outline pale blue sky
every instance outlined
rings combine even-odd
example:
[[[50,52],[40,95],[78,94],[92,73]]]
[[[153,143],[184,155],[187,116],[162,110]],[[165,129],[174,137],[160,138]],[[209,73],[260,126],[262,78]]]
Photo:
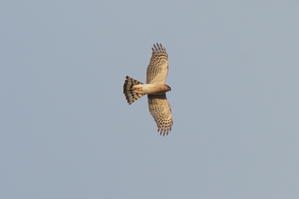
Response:
[[[299,91],[299,37],[299,2],[294,0],[262,0],[240,1],[235,0],[193,1],[141,1],[63,0],[45,1],[29,0],[25,1],[1,1],[0,6],[0,91],[1,95],[0,116],[0,198],[11,199],[120,199],[180,199],[184,198],[227,199],[264,199],[299,198]],[[121,90],[125,75],[129,75],[141,81],[145,81],[145,72],[151,53],[151,47],[154,42],[161,42],[168,50],[170,61],[168,84],[173,88],[168,95],[174,115],[174,126],[169,136],[163,138],[157,133],[155,124],[148,111],[146,97],[131,106],[127,105]]]

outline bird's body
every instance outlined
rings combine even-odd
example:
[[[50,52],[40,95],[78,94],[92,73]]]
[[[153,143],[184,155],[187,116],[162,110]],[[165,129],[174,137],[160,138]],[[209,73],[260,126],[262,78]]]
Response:
[[[161,135],[167,135],[171,129],[173,123],[172,114],[170,106],[166,97],[166,92],[171,90],[170,86],[165,84],[168,71],[168,55],[165,48],[160,44],[155,44],[152,49],[152,56],[149,64],[147,69],[147,73],[146,84],[144,84],[128,76],[127,76],[123,87],[123,91],[125,95],[127,102],[131,104],[144,95],[148,95],[148,100],[149,110],[154,119],[157,123],[158,129]]]
[[[135,92],[142,94],[147,94],[160,95],[172,89],[168,85],[164,84],[159,84],[155,83],[157,84],[142,84],[134,85],[132,89],[136,91]]]

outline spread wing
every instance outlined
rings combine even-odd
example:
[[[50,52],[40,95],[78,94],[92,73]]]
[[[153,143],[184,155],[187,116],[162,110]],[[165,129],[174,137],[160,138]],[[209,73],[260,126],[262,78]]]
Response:
[[[169,102],[168,101],[165,94],[161,95],[148,95],[148,100],[149,110],[154,119],[156,123],[158,128],[158,132],[160,132],[160,135],[168,135],[169,131],[170,131],[173,124],[172,114]]]
[[[160,44],[156,43],[158,44],[154,44],[152,50],[152,56],[150,60],[150,62],[147,69],[147,83],[153,84],[154,83],[165,83],[167,77],[168,71],[168,55],[165,48]]]

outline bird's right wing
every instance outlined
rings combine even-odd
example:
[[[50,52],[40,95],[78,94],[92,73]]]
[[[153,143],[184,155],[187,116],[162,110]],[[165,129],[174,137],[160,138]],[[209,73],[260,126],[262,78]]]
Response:
[[[152,54],[149,65],[148,64],[147,71],[147,82],[148,84],[159,83],[165,83],[167,77],[168,71],[168,55],[165,48],[160,44],[157,43],[156,45],[155,43],[152,49]]]
[[[156,123],[158,128],[158,132],[160,132],[160,135],[168,135],[168,134],[172,127],[173,123],[172,113],[171,110],[170,105],[166,97],[166,94],[162,94],[164,95],[148,95],[148,100],[149,110],[154,119]]]

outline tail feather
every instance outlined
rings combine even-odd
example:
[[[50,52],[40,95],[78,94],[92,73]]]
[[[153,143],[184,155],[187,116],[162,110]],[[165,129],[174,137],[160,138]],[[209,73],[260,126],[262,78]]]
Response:
[[[128,76],[126,76],[126,80],[125,80],[123,88],[123,92],[125,96],[128,103],[131,104],[137,100],[145,94],[136,93],[132,88],[134,85],[142,84],[144,84]]]

